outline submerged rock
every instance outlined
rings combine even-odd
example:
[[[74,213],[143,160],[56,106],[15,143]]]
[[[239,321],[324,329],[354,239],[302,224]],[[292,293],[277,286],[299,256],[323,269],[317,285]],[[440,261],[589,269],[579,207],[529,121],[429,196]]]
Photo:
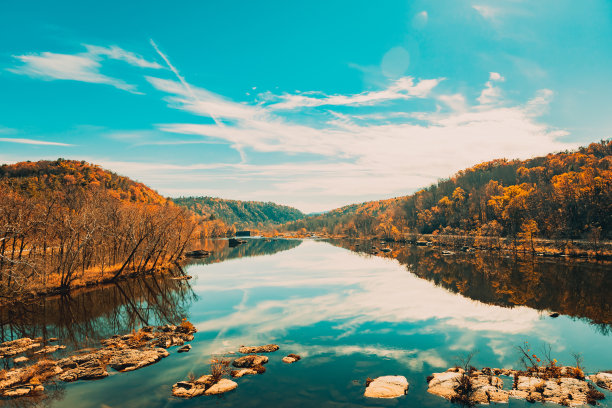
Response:
[[[240,357],[233,361],[232,364],[234,367],[241,368],[251,368],[262,365],[267,363],[269,359],[267,356],[249,355],[247,356]]]
[[[266,353],[274,352],[278,350],[279,350],[279,346],[275,344],[267,344],[269,345],[255,346],[243,346],[239,348],[239,352],[243,354]]]
[[[589,377],[590,380],[600,387],[612,391],[612,373],[608,372],[600,372]]]
[[[409,387],[409,384],[407,380],[404,376],[383,376],[375,379],[369,383],[366,387],[364,394],[365,397],[374,398],[396,398],[406,394]]]

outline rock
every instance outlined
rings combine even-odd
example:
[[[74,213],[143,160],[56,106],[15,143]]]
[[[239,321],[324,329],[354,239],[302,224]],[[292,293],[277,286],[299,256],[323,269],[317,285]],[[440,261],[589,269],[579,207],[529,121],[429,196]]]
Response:
[[[54,352],[60,349],[64,349],[67,347],[63,345],[54,345],[52,346],[46,346],[34,352],[34,354],[49,354]]]
[[[278,350],[279,350],[279,346],[275,344],[267,344],[269,345],[257,346],[250,346],[252,347],[243,346],[239,348],[239,352],[243,354],[266,353],[274,352]]]
[[[286,363],[290,364],[300,360],[301,358],[300,356],[292,353],[288,355],[281,360],[285,363]]]
[[[181,381],[173,385],[172,390],[172,394],[177,397],[184,398],[192,398],[204,394],[205,390],[205,386],[199,386],[191,382]]]
[[[549,316],[553,318],[555,318],[559,317],[559,313],[555,312],[554,312],[549,315]]]
[[[499,378],[492,375],[484,374],[479,371],[473,371],[469,377],[473,390],[470,396],[470,401],[475,404],[487,404],[491,402],[496,402],[503,403],[508,402],[509,396],[508,391],[503,391],[503,381]],[[459,368],[452,368],[443,373],[434,373],[429,382],[428,392],[452,401],[455,397],[456,399],[461,396],[455,391],[462,377],[466,375],[464,370]],[[491,369],[482,370],[491,374]]]
[[[41,344],[29,338],[27,337],[5,342],[0,344],[0,358],[10,357],[24,352],[34,348],[40,347]]]
[[[612,373],[605,372],[601,372],[590,376],[589,379],[597,385],[602,388],[612,391]]]
[[[224,393],[233,390],[239,385],[235,382],[228,379],[221,379],[220,381],[214,384],[207,389],[204,393],[206,395],[215,395]]]
[[[177,351],[179,353],[189,352],[191,349],[191,345],[187,344],[179,348]]]
[[[383,376],[375,379],[367,385],[364,395],[365,397],[374,398],[396,398],[406,394],[409,386],[407,379],[403,376]]]
[[[386,253],[388,253],[392,251],[391,249],[387,247],[388,248],[383,248],[382,247],[381,252]]]
[[[3,392],[3,396],[10,397],[19,397],[24,396],[29,394],[33,391],[34,387],[32,386],[19,386],[21,387],[14,388]]]
[[[268,356],[249,355],[247,356],[240,357],[233,361],[232,364],[234,367],[241,368],[250,368],[264,364],[268,362]]]
[[[205,375],[192,382],[182,381],[173,385],[172,390],[173,395],[182,398],[192,398],[201,395],[215,395],[224,393],[235,389],[239,385],[235,382],[227,379],[220,379],[216,384],[209,385],[211,376],[209,375]]]
[[[232,370],[230,374],[232,377],[237,378],[247,375],[254,375],[259,373],[255,370],[251,368],[244,368],[242,369],[236,370]]]
[[[153,348],[155,349],[144,350],[128,349],[122,350],[112,356],[108,364],[114,369],[122,372],[135,370],[159,361],[163,358],[168,356],[169,354],[166,350],[159,348]]]
[[[19,364],[24,362],[29,361],[29,358],[24,356],[20,357],[18,357],[13,360],[14,362]]]
[[[51,338],[50,338],[46,341],[51,342],[57,342],[58,340],[58,338],[53,337]]]

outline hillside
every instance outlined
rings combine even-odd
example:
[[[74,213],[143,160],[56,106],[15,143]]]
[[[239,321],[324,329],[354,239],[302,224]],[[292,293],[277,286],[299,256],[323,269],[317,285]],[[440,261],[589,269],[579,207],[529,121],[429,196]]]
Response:
[[[397,238],[410,233],[472,235],[514,237],[536,237],[560,239],[589,238],[595,240],[612,238],[612,141],[608,140],[570,151],[524,160],[499,159],[479,164],[408,196],[350,206],[288,224],[284,228],[290,231],[305,230],[353,236]]]
[[[54,161],[22,162],[14,164],[0,166],[0,180],[4,180],[16,190],[29,196],[35,196],[51,191],[59,191],[69,187],[80,190],[96,187],[100,187],[116,198],[127,201],[154,204],[161,204],[166,203],[167,199],[145,185],[124,177],[95,165],[82,161],[58,159]]]
[[[26,162],[0,166],[0,300],[16,300],[21,296],[69,290],[73,288],[116,279],[129,275],[148,273],[171,267],[180,257],[193,236],[225,236],[228,227],[220,220],[206,220],[171,202],[143,184],[87,163],[59,159],[55,161]]]
[[[282,224],[304,218],[306,216],[299,210],[292,207],[277,204],[270,202],[246,201],[228,200],[210,197],[182,197],[173,199],[174,203],[190,210],[209,219],[220,219],[229,225],[234,224],[237,228],[260,227]]]

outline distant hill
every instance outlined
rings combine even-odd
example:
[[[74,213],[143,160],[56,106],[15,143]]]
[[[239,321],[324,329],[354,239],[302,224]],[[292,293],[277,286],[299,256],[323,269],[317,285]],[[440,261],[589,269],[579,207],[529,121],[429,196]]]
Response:
[[[270,202],[248,201],[228,200],[219,198],[207,197],[182,197],[172,199],[175,204],[185,207],[197,214],[209,218],[220,219],[227,224],[235,224],[237,228],[258,227],[282,224],[304,218],[306,216],[299,210],[292,207],[277,204]]]
[[[9,184],[14,190],[29,196],[34,196],[51,191],[56,191],[68,188],[77,189],[84,189],[94,187],[100,187],[107,191],[113,197],[132,202],[151,204],[165,204],[168,200],[150,188],[143,184],[104,169],[96,165],[81,161],[59,159],[54,161],[21,162],[9,165],[5,164],[0,167],[0,180]]]
[[[612,140],[606,140],[578,149],[525,160],[500,159],[482,163],[459,172],[451,178],[443,180],[411,195],[397,198],[350,205],[316,216],[312,216],[287,224],[284,228],[291,231],[303,229],[314,232],[324,232],[354,236],[376,236],[393,238],[408,233],[428,234],[432,233],[514,237],[521,234],[546,238],[575,238],[612,239]]]

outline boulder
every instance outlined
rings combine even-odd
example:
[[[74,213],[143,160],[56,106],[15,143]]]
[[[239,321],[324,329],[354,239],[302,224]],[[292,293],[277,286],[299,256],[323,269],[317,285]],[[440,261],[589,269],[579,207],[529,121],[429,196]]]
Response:
[[[189,352],[191,349],[191,345],[187,344],[178,349],[177,352],[180,353]]]
[[[589,379],[597,385],[602,388],[612,391],[612,373],[606,372],[601,372],[590,376]]]
[[[300,360],[302,358],[298,355],[294,354],[290,354],[282,358],[282,362],[290,364]]]
[[[255,370],[251,368],[244,368],[242,369],[236,370],[232,370],[230,374],[232,377],[237,378],[247,375],[254,375],[259,373]]]
[[[201,395],[215,395],[224,393],[235,389],[239,385],[235,382],[227,379],[220,379],[217,383],[211,384],[211,375],[205,375],[194,381],[182,381],[173,385],[172,390],[173,395],[182,398],[192,398]]]
[[[240,357],[233,361],[232,364],[234,367],[241,368],[250,368],[264,364],[268,362],[268,356],[249,355],[247,356]]]
[[[275,344],[267,344],[269,345],[257,346],[243,346],[239,348],[239,352],[242,354],[266,353],[274,352],[278,350],[279,350],[279,346]]]
[[[222,379],[208,388],[204,393],[206,395],[215,395],[224,393],[235,389],[238,385],[237,383],[228,379]]]
[[[409,386],[407,379],[403,376],[383,376],[375,379],[367,385],[364,395],[365,397],[374,398],[396,398],[406,394]]]
[[[135,370],[157,362],[163,358],[168,356],[169,354],[166,350],[159,348],[145,350],[129,349],[122,350],[112,356],[108,364],[115,370],[123,372]]]

